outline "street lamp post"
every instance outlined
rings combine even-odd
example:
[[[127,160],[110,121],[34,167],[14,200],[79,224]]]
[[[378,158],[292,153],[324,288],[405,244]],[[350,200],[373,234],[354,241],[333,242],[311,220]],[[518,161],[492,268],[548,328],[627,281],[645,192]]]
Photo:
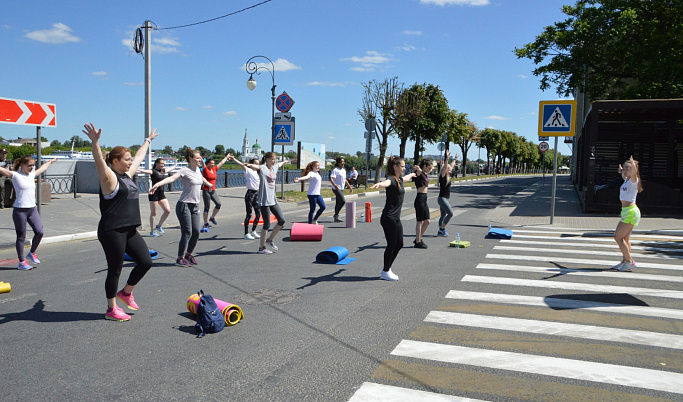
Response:
[[[263,70],[264,69],[270,73],[272,79],[271,96],[272,105],[271,112],[271,152],[274,152],[275,124],[275,98],[276,100],[275,91],[276,87],[274,77],[274,65],[271,59],[265,56],[259,55],[251,57],[246,63],[245,66],[246,72],[251,75],[246,84],[249,90],[255,90],[257,83],[252,74],[260,74],[259,70]],[[267,60],[271,65],[270,69],[265,65],[259,65],[253,60],[257,58],[262,58]],[[284,184],[285,180],[284,173],[284,169],[282,169],[281,180],[281,198],[284,198]],[[283,147],[282,157],[284,161],[284,145]]]

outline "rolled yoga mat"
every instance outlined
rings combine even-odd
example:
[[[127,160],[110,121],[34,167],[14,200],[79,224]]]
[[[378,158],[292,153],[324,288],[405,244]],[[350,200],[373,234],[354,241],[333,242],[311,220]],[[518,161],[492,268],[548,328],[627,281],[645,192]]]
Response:
[[[353,202],[347,202],[346,205],[346,212],[345,217],[346,221],[345,224],[346,228],[356,228],[356,203],[355,201]]]
[[[511,239],[513,235],[513,231],[512,230],[497,228],[490,228],[486,236],[486,238],[495,239]]]
[[[339,246],[328,248],[328,249],[320,253],[316,256],[316,263],[329,264],[346,265],[356,260],[356,258],[347,258],[349,252],[346,248]]]
[[[290,241],[321,241],[323,236],[324,226],[297,222],[298,223],[293,223],[290,233]]]
[[[149,250],[149,252],[151,259],[155,259],[157,258],[159,253],[158,252],[153,250]],[[126,253],[124,253],[124,260],[129,261],[133,261],[133,259]]]
[[[237,324],[240,320],[244,318],[243,312],[239,306],[214,298],[217,306],[223,314],[226,325],[231,326]],[[199,295],[195,293],[188,298],[187,305],[187,310],[194,314],[197,314],[197,308],[199,303],[200,297]]]
[[[11,292],[11,287],[10,283],[0,282],[0,293],[7,293]]]

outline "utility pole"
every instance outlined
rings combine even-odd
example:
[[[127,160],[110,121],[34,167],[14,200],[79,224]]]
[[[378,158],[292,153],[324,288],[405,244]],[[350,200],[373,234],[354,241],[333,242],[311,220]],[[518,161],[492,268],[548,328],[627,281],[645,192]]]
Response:
[[[145,25],[143,27],[145,30],[144,57],[145,63],[145,118],[144,139],[148,138],[151,131],[151,48],[151,32],[152,26],[150,21],[145,21]],[[145,157],[146,164],[145,169],[152,169],[151,158],[151,142],[147,154]]]

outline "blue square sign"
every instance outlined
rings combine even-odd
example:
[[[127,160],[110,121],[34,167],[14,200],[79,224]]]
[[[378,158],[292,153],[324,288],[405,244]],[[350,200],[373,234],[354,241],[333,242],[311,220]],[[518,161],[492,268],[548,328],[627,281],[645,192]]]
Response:
[[[575,130],[575,120],[576,100],[568,100],[566,101],[541,101],[539,105],[539,136],[574,136]]]
[[[293,120],[288,122],[279,122],[275,123],[274,128],[274,145],[287,145],[291,146],[294,142],[294,124]]]

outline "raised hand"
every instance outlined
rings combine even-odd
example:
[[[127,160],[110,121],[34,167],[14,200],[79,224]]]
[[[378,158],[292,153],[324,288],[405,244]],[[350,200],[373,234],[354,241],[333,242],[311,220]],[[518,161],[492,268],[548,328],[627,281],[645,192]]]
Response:
[[[149,135],[149,139],[152,140],[160,134],[158,132],[157,134],[157,129],[155,128]]]
[[[101,129],[97,130],[95,128],[94,124],[90,122],[90,125],[86,124],[84,125],[85,129],[82,132],[87,135],[91,142],[98,142],[101,135]]]
[[[234,158],[232,154],[230,153],[229,152],[226,156],[227,159],[230,160],[234,160]]]

